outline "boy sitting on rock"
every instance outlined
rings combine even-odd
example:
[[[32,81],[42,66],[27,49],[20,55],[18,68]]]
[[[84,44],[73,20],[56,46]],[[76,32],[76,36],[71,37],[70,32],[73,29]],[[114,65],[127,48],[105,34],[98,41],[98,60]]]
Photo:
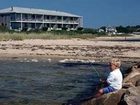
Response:
[[[106,83],[107,81],[108,86],[103,88],[99,90],[97,94],[96,93],[95,97],[98,97],[102,95],[103,94],[110,93],[108,92],[113,92],[122,88],[122,84],[123,78],[122,74],[120,70],[121,62],[118,58],[113,58],[110,63],[110,68],[111,72],[110,72],[108,77],[107,78]],[[102,79],[101,82],[103,82]]]

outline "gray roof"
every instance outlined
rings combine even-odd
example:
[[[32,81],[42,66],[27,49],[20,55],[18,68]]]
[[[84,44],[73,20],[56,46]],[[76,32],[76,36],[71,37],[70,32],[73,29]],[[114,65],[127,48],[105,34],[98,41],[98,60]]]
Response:
[[[0,13],[21,13],[34,14],[39,14],[50,15],[63,16],[77,17],[81,17],[82,16],[75,15],[70,13],[58,11],[49,10],[41,9],[28,8],[16,7],[8,7],[10,8],[2,9],[1,8]]]

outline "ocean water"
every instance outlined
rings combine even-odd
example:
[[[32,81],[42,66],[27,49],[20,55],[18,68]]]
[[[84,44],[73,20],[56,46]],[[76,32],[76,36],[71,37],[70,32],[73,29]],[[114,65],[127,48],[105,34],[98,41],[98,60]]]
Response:
[[[108,63],[104,62],[104,63],[97,62],[99,63],[91,63],[93,64],[88,63],[84,64],[80,63],[60,63],[56,61],[55,62],[51,62],[46,60],[41,60],[37,61],[24,59],[22,60],[16,60],[12,59],[14,60],[0,60],[0,104],[13,105],[62,105],[65,103],[70,103],[79,102],[84,99],[91,96],[95,93],[97,85],[99,84],[99,78],[102,77],[106,78],[109,72],[109,68]],[[126,64],[121,68],[123,69],[125,68],[124,72],[130,66]]]

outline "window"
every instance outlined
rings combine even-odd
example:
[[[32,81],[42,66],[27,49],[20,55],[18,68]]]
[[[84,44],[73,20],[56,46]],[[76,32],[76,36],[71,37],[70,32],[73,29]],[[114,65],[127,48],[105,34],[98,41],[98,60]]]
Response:
[[[12,22],[11,25],[12,29],[17,29],[21,28],[21,24],[16,22]]]

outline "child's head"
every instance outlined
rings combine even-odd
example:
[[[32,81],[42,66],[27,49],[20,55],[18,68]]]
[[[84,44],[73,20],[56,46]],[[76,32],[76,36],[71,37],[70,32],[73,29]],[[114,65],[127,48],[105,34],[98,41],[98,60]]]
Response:
[[[113,70],[119,68],[120,68],[121,64],[121,63],[120,59],[116,58],[112,58],[110,62],[111,69]]]

